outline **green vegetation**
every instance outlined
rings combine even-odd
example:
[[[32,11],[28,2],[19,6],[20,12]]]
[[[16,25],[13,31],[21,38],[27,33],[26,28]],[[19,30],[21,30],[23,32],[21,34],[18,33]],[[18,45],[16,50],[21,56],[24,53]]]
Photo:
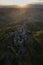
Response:
[[[43,31],[34,31],[36,32],[32,32],[33,34],[34,39],[35,38],[38,43],[43,45]]]
[[[37,65],[39,62],[40,61],[40,64],[41,64],[41,61],[39,59],[42,59],[42,57],[41,56],[43,56],[43,55],[40,55],[43,54],[43,50],[42,50],[43,49],[43,38],[41,37],[43,35],[43,31],[27,31],[28,33],[31,33],[34,39],[36,40],[37,43],[36,43],[36,46],[33,45],[33,47],[30,45],[31,50],[30,50],[31,52],[27,53],[27,55],[25,56],[26,59],[23,61],[24,62],[24,65],[28,65],[29,64],[32,65],[32,63],[34,64]],[[10,39],[10,33],[11,31],[15,31],[17,29],[18,26],[13,26],[13,27],[3,27],[3,28],[0,28],[1,30],[0,30],[0,41],[1,42],[0,45],[2,46],[0,47],[0,56],[2,56],[2,59],[6,53],[3,53],[6,52],[6,44],[7,44],[7,42]],[[31,60],[31,55],[32,55],[33,59]],[[37,47],[41,47],[41,48],[37,48]],[[38,63],[36,62],[37,59]],[[28,59],[27,59],[27,56],[28,56]],[[31,55],[29,55],[31,53]],[[32,53],[34,54],[32,55]],[[36,57],[38,57],[36,58]],[[31,43],[30,43],[31,44]],[[35,44],[35,43],[34,44]],[[40,53],[41,53],[41,54]],[[38,61],[39,60],[39,61]],[[32,61],[32,62],[31,61]],[[12,64],[13,64],[13,63]]]
[[[12,26],[4,27],[0,27],[0,40],[3,40],[1,41],[6,40],[10,37],[9,36],[10,32],[13,31],[17,30],[17,29],[19,25],[15,25],[17,26]],[[42,36],[43,36],[43,31],[26,31],[29,32],[32,34],[35,39],[41,43],[41,42],[43,39],[43,38],[39,37]]]
[[[38,8],[40,9],[36,8],[22,8],[24,9],[16,8],[0,8],[0,60],[0,65],[3,65],[6,59],[7,58],[4,58],[8,56],[5,56],[10,54],[11,56],[11,60],[9,58],[10,61],[9,62],[11,61],[12,63],[11,65],[18,65],[17,62],[18,60],[14,57],[16,57],[15,53],[11,51],[15,49],[15,50],[18,49],[13,47],[16,47],[12,44],[15,43],[13,42],[11,37],[10,34],[12,32],[16,31],[19,26],[20,28],[21,23],[22,25],[24,21],[26,24],[26,28],[27,26],[26,30],[26,34],[31,36],[29,37],[28,35],[29,39],[30,40],[26,41],[26,45],[24,45],[27,49],[28,47],[26,54],[23,56],[26,58],[23,58],[23,64],[21,65],[43,65],[43,9]],[[11,45],[11,49],[9,49],[8,50],[7,45],[9,42]],[[3,61],[3,64],[1,64],[2,63]]]

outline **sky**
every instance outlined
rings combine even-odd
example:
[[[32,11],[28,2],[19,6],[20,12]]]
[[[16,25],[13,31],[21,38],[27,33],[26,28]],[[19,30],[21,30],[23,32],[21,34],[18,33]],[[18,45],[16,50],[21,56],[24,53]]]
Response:
[[[22,5],[29,4],[34,2],[43,3],[43,0],[0,0],[0,5],[8,5],[6,4],[11,5]]]

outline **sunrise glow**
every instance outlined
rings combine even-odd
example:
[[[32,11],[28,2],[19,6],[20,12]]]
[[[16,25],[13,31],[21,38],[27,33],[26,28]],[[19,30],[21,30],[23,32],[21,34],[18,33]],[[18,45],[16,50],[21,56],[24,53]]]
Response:
[[[30,4],[34,2],[38,2],[38,0],[14,0],[14,4],[16,5],[23,6],[27,4]]]
[[[42,2],[43,4],[43,0],[38,1],[40,0],[1,0],[0,3],[0,5],[14,5],[23,6],[27,4],[31,4],[35,2],[37,3]]]

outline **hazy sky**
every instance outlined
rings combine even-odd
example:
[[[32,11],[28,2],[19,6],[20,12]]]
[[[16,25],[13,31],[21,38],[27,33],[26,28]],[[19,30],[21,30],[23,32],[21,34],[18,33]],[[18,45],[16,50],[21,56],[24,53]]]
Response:
[[[38,2],[39,4],[39,2],[43,3],[43,0],[0,0],[0,5],[3,4],[11,4],[18,5],[22,5],[34,2]]]

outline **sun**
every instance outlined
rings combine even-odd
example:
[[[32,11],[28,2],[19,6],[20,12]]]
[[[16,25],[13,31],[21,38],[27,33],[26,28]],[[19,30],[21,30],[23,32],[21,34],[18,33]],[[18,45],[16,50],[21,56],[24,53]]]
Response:
[[[23,6],[27,4],[30,4],[36,1],[37,0],[14,0],[14,4],[16,5]]]

